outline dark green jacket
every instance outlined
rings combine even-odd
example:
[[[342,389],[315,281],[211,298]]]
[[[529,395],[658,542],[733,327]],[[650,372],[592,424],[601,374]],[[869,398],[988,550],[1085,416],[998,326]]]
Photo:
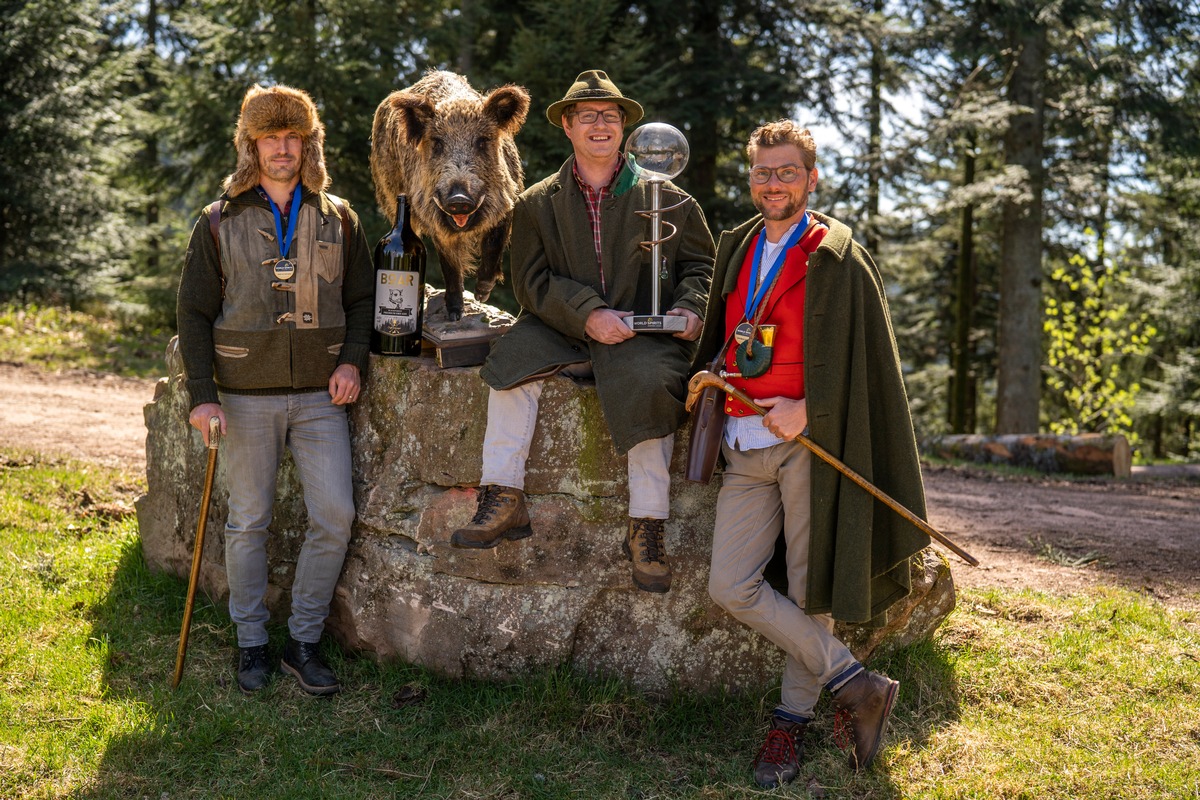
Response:
[[[830,230],[810,260],[807,274],[804,328],[805,391],[812,439],[921,518],[926,512],[917,448],[882,279],[867,250],[854,241],[849,227],[821,214],[809,212]],[[835,619],[850,622],[870,622],[910,590],[909,558],[929,544],[929,537],[814,455],[812,471],[810,560],[805,608],[809,614],[831,613]],[[695,369],[706,368],[724,341],[725,300],[736,288],[740,267],[763,223],[760,215],[734,230],[722,233],[719,241],[713,286]]]
[[[632,183],[625,167],[615,184],[619,187],[601,206],[602,251],[606,290],[602,290],[585,198],[573,177],[573,156],[558,172],[526,190],[518,199],[513,214],[511,257],[514,294],[522,307],[517,323],[494,343],[480,374],[491,387],[503,390],[575,362],[592,361],[602,410],[618,452],[624,453],[640,442],[674,433],[686,417],[683,401],[695,344],[667,334],[641,334],[617,345],[605,345],[586,339],[584,330],[588,314],[599,307],[650,313],[652,273],[648,253],[638,245],[649,238],[649,222],[634,212],[650,208],[648,183]],[[662,246],[668,274],[661,287],[661,313],[677,307],[691,310],[703,318],[711,278],[714,246],[700,207],[690,198],[682,207],[664,214],[664,221],[677,226],[678,234]],[[670,182],[664,184],[662,206],[671,206],[688,197]]]
[[[355,213],[349,210],[349,241],[345,241],[339,212],[326,195],[303,190],[292,254],[297,267],[288,291],[280,291],[271,264],[279,256],[274,218],[267,201],[252,189],[232,198],[225,196],[219,231],[220,255],[211,234],[207,207],[194,225],[181,278],[177,306],[179,344],[193,406],[218,400],[217,390],[237,393],[270,394],[326,388],[335,366],[352,363],[365,373],[372,323],[373,271],[369,248]]]

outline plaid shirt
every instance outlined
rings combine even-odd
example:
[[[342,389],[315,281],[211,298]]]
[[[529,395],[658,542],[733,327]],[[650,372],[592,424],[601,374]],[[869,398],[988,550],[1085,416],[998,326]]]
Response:
[[[622,161],[618,158],[616,166],[608,182],[599,189],[595,189],[582,178],[578,170],[578,162],[573,165],[573,174],[577,184],[584,196],[588,214],[592,229],[598,269],[599,270],[602,294],[606,294],[606,284],[602,261],[601,212],[601,202],[610,195],[610,189],[622,167]]]

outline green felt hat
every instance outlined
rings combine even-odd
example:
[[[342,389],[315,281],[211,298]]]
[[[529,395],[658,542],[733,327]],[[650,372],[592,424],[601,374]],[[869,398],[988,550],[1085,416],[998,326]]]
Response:
[[[550,105],[546,112],[548,120],[557,127],[562,127],[561,119],[563,110],[568,106],[576,103],[588,101],[611,101],[620,106],[626,113],[625,126],[636,124],[645,114],[640,104],[624,96],[614,83],[610,80],[605,72],[598,70],[588,70],[580,74],[562,99]]]

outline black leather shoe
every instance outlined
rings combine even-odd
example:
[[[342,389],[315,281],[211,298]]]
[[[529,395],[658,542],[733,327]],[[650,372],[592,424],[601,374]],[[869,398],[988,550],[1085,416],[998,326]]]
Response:
[[[240,648],[240,655],[237,676],[238,685],[242,692],[248,695],[258,691],[267,685],[271,670],[267,657],[268,645]]]
[[[318,644],[295,641],[289,637],[281,663],[282,670],[296,677],[302,689],[312,695],[330,695],[338,693],[341,687],[334,674],[318,655]]]

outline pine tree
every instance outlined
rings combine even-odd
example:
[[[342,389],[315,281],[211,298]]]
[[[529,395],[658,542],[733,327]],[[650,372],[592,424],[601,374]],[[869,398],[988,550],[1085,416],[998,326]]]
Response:
[[[27,300],[36,298],[77,303],[90,295],[125,264],[133,232],[122,212],[125,199],[112,178],[122,169],[131,152],[127,118],[131,107],[118,90],[128,75],[132,64],[110,48],[106,30],[112,8],[99,2],[62,3],[45,0],[33,0],[4,8],[4,36],[0,41],[0,297]]]

